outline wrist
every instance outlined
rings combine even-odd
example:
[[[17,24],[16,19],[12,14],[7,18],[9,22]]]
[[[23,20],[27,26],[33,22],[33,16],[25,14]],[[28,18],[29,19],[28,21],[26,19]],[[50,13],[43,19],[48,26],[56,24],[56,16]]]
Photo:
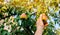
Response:
[[[36,32],[40,34],[41,35],[42,35],[44,30],[42,29],[37,29]]]
[[[44,31],[44,27],[37,27],[37,31],[39,31],[43,32]]]

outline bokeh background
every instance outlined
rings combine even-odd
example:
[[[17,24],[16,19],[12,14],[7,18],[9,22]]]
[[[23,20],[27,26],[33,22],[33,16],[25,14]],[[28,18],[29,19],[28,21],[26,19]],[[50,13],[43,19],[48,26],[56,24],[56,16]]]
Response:
[[[34,35],[36,30],[36,21],[40,14],[45,13],[46,14],[48,18],[47,23],[48,21],[48,26],[44,28],[46,29],[44,30],[43,35],[60,35],[60,0],[0,0],[0,35]],[[21,14],[23,14],[22,18],[21,15]],[[24,13],[25,13],[25,14],[24,15]]]

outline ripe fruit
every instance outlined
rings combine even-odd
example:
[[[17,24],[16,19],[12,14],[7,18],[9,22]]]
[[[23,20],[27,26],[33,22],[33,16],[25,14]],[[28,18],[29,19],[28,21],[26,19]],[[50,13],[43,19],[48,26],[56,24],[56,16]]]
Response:
[[[48,25],[47,20],[48,19],[46,15],[44,14],[42,15],[42,19],[45,27],[46,26]]]
[[[42,19],[43,20],[47,20],[48,18],[47,17],[43,12]]]
[[[20,15],[20,18],[25,19],[27,19],[27,15],[24,13]]]

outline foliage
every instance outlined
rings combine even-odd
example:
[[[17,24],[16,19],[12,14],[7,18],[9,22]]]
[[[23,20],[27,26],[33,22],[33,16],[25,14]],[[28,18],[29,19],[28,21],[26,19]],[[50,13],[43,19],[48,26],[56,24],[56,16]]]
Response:
[[[47,0],[41,0],[40,2],[39,0],[33,0],[33,1],[32,0],[11,0],[10,2],[8,0],[7,3],[5,3],[0,1],[1,2],[0,4],[1,6],[0,6],[0,35],[34,35],[35,32],[36,31],[36,21],[40,14],[45,13],[48,16],[48,24],[50,24],[47,27],[46,26],[44,32],[43,32],[43,35],[56,35],[57,33],[56,33],[57,31],[56,31],[55,26],[56,24],[60,25],[59,21],[60,21],[60,13],[59,13],[59,7],[58,4],[59,4],[59,0],[54,1],[54,0],[48,1]],[[24,13],[27,15],[27,18],[26,19],[21,18],[21,14]],[[58,12],[55,12],[58,11]],[[55,3],[57,3],[55,4]],[[55,32],[56,31],[56,32]]]

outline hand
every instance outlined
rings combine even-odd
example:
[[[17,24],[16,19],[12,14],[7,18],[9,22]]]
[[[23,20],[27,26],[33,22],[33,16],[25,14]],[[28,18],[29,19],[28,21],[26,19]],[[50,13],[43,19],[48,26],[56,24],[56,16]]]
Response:
[[[37,20],[36,25],[37,29],[42,28],[44,28],[44,25],[42,20],[43,16],[43,14],[41,14],[39,18]]]
[[[41,14],[39,18],[37,20],[36,25],[37,29],[35,33],[35,35],[42,35],[44,28],[44,24],[43,20],[47,20],[47,16],[43,13],[44,14]]]
[[[47,16],[43,13],[44,14],[41,14],[39,18],[37,20],[36,24],[37,28],[42,27],[40,28],[44,28],[44,26],[45,26],[43,21],[41,20],[47,20]]]

